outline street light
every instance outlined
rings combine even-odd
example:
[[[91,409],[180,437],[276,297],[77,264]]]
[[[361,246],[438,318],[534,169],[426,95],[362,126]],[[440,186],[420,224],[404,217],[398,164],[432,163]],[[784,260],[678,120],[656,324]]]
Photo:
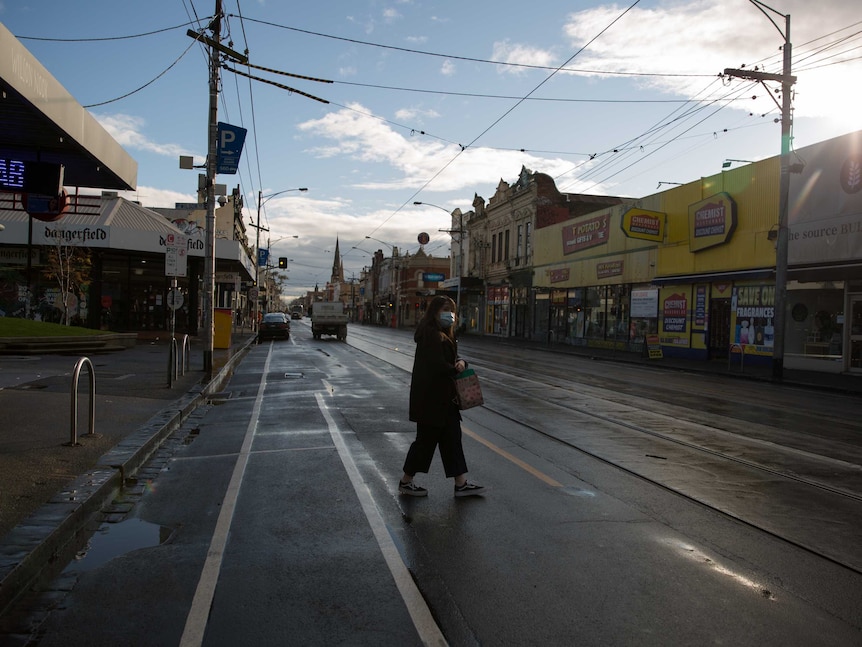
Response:
[[[450,234],[458,233],[458,260],[456,270],[458,281],[456,297],[456,313],[459,318],[461,317],[460,307],[461,301],[461,282],[463,263],[464,244],[463,215],[459,209],[459,226],[458,230],[440,230]],[[435,207],[447,213],[451,220],[452,212],[438,205],[420,201],[414,201],[413,204],[418,206],[423,205]]]
[[[366,239],[373,240],[389,247],[390,247],[391,253],[389,268],[390,274],[395,279],[397,275],[396,291],[395,318],[394,327],[397,328],[400,320],[400,300],[401,278],[401,270],[402,268],[400,258],[396,267],[395,255],[396,253],[396,246],[381,240],[369,236],[365,236]],[[391,281],[390,288],[391,290]]]
[[[725,159],[722,164],[722,168],[728,168],[734,163],[752,163],[754,162],[749,160],[731,159]]]
[[[393,254],[394,256],[394,251],[397,247],[394,245],[369,236],[365,236],[365,239],[373,240],[389,247]]]
[[[261,261],[260,254],[260,233],[261,229],[268,231],[270,229],[260,226],[261,207],[272,198],[288,192],[297,191],[304,192],[308,191],[307,187],[302,187],[279,191],[265,196],[262,195],[262,191],[258,190],[257,211],[257,224],[250,225],[256,229],[256,243],[255,278],[255,287],[259,292],[260,265]],[[254,326],[257,327],[260,314],[259,309],[260,300],[259,293],[255,295],[254,320]]]

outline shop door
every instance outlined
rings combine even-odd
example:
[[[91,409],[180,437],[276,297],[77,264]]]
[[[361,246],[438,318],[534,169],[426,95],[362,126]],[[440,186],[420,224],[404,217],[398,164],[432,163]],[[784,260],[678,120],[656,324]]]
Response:
[[[852,296],[850,306],[850,337],[849,339],[850,347],[849,362],[850,360],[849,370],[853,373],[862,373],[862,296]]]
[[[712,299],[710,304],[709,325],[709,357],[712,359],[726,359],[728,355],[730,343],[730,329],[731,299]]]

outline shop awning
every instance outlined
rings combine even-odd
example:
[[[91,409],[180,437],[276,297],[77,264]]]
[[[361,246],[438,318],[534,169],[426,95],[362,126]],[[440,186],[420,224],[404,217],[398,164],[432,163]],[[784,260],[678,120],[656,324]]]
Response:
[[[683,284],[713,282],[750,280],[774,278],[775,274],[775,268],[762,268],[758,269],[730,271],[655,277],[650,281],[654,285]]]
[[[862,262],[850,263],[825,264],[800,267],[792,267],[788,269],[788,278],[795,281],[804,282],[854,280],[862,280]]]
[[[0,24],[0,87],[2,94],[0,105],[0,158],[25,161],[37,161],[61,164],[65,167],[64,185],[70,187],[87,187],[107,189],[135,189],[137,180],[137,163],[85,108],[78,103],[74,98],[14,36],[4,25]]]

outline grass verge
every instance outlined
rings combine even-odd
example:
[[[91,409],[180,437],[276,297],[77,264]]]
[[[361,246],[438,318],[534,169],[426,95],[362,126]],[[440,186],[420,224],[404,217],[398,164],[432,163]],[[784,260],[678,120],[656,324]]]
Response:
[[[73,326],[67,326],[59,324],[35,321],[11,317],[0,317],[0,337],[62,337],[67,336],[71,337],[104,334],[109,334],[110,331],[97,330]]]

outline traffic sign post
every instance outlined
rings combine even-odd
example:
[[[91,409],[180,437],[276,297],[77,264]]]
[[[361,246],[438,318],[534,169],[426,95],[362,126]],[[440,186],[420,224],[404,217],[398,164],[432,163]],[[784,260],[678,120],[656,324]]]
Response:
[[[223,122],[218,122],[217,127],[217,138],[218,142],[217,161],[217,167],[216,172],[219,174],[236,174],[244,143],[247,131],[246,129],[228,124]]]

